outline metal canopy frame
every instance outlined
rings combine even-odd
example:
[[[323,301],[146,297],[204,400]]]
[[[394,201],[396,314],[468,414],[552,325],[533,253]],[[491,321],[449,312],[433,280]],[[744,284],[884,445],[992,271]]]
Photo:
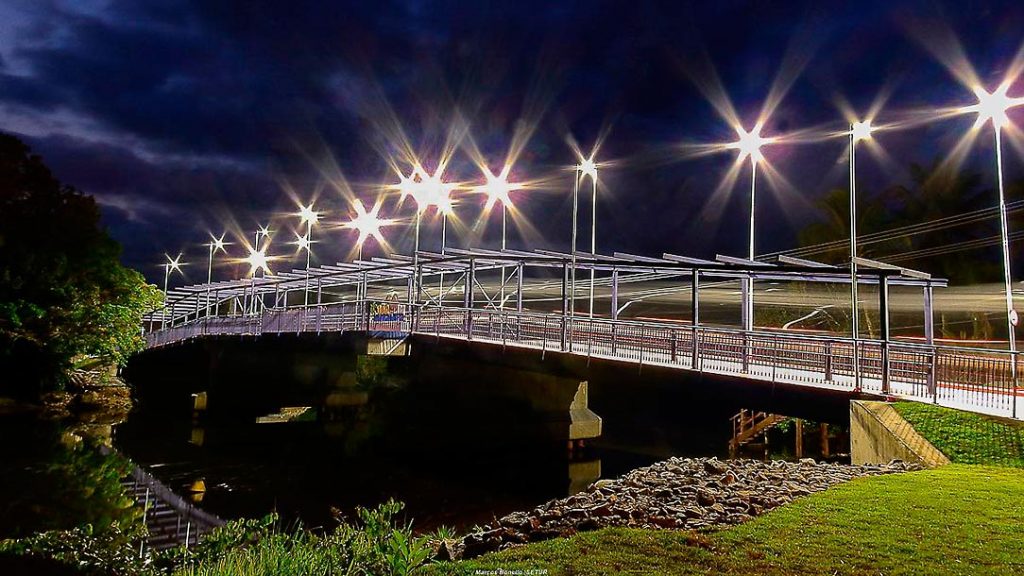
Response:
[[[297,269],[272,275],[189,285],[168,290],[165,306],[151,314],[150,318],[175,317],[183,311],[186,316],[234,300],[247,307],[273,293],[275,306],[279,305],[279,295],[298,290],[316,290],[318,306],[324,289],[355,287],[364,297],[367,285],[392,284],[396,290],[405,283],[410,302],[424,301],[440,303],[423,294],[423,277],[460,274],[456,283],[463,281],[474,290],[484,288],[475,277],[478,273],[511,267],[515,269],[517,307],[522,308],[524,268],[559,270],[562,274],[547,277],[551,284],[568,283],[570,267],[609,273],[597,279],[597,284],[611,287],[613,318],[618,316],[618,284],[689,278],[690,289],[699,287],[698,278],[721,280],[778,281],[848,284],[853,282],[847,268],[801,258],[778,256],[771,262],[719,255],[713,260],[666,253],[659,257],[616,252],[610,255],[581,252],[572,253],[541,249],[531,251],[451,248],[444,254],[421,250],[415,255],[390,254],[384,257],[322,265],[305,270]],[[857,258],[857,284],[884,286],[880,299],[887,300],[888,286],[913,286],[925,289],[925,306],[930,309],[932,287],[946,287],[947,281],[919,271],[865,258]],[[438,289],[442,296],[451,292]],[[186,304],[194,298],[194,307]]]

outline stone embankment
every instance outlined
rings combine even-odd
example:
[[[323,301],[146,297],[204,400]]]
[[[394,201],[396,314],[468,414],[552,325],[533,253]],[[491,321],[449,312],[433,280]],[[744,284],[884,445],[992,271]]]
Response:
[[[919,469],[918,465],[895,461],[881,466],[857,466],[821,463],[806,458],[798,462],[672,458],[666,461],[635,470],[617,479],[596,481],[584,491],[564,499],[553,500],[529,512],[514,512],[465,537],[457,544],[443,546],[442,556],[469,558],[519,544],[570,535],[577,532],[612,526],[679,529],[712,529],[737,524],[796,499],[858,477],[902,472]]]

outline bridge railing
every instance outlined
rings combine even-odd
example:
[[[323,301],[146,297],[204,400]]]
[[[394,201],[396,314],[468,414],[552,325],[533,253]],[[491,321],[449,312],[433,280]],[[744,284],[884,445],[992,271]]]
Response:
[[[338,332],[357,330],[393,334],[417,334],[485,341],[494,343],[723,374],[739,375],[775,382],[897,396],[1013,416],[1017,415],[1018,378],[1022,368],[1019,356],[1006,351],[902,342],[790,333],[778,330],[745,331],[733,328],[640,320],[623,320],[488,308],[467,308],[372,300],[267,310],[260,315],[203,318],[148,334],[149,346],[159,346],[207,335],[258,335],[263,333]]]

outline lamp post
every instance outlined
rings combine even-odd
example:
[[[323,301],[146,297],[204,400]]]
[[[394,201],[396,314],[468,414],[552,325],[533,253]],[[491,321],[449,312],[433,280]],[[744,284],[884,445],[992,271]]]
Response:
[[[255,279],[258,272],[262,270],[264,274],[269,273],[269,259],[266,253],[266,246],[262,249],[255,248],[251,249],[249,255],[244,261],[249,264],[250,268],[251,286],[251,313],[255,316],[256,310]]]
[[[500,175],[486,174],[487,182],[482,188],[488,198],[485,208],[485,214],[497,203],[501,202],[501,251],[505,250],[507,246],[507,205],[510,201],[510,192],[516,187],[507,181],[507,175],[504,170]],[[506,269],[503,265],[500,269],[501,277],[499,304],[500,308],[504,308],[505,295]]]
[[[402,201],[408,196],[412,197],[416,205],[413,260],[413,280],[409,287],[409,293],[407,297],[407,304],[412,305],[414,301],[414,297],[418,298],[418,261],[420,234],[420,226],[424,200],[422,197],[422,183],[415,181],[419,170],[414,170],[413,174],[409,177],[399,174],[400,183],[393,188],[399,189]]]
[[[298,214],[302,222],[306,227],[305,238],[300,238],[297,242],[301,249],[305,249],[306,255],[305,279],[304,288],[304,311],[308,307],[309,291],[309,274],[311,254],[311,246],[312,240],[311,233],[313,225],[319,221],[320,214],[313,209],[313,204],[311,203],[307,206],[300,206],[300,211]]]
[[[597,198],[597,166],[591,157],[582,161],[580,165],[581,178],[588,175],[591,179],[592,185],[592,211],[591,234],[591,254],[596,254],[596,220]],[[589,317],[593,319],[594,301],[595,275],[595,271],[592,265],[590,272],[589,301]]]
[[[571,250],[571,254],[572,268],[570,282],[570,297],[569,316],[573,317],[575,313],[576,275],[577,252],[578,206],[578,195],[581,176],[581,165],[577,164],[574,168],[574,179],[572,219]]]
[[[353,204],[356,214],[351,220],[343,225],[346,228],[356,230],[359,234],[357,241],[357,260],[363,260],[363,247],[366,240],[373,237],[379,241],[382,237],[381,228],[393,224],[392,220],[379,218],[380,205],[376,204],[368,212],[361,201],[357,199]],[[362,276],[362,293],[360,298],[365,299],[366,295],[366,273],[363,269]]]
[[[255,240],[254,245],[245,261],[250,264],[250,273],[252,277],[250,295],[250,301],[248,306],[243,306],[245,313],[255,313],[256,308],[255,297],[255,275],[261,268],[265,270],[267,261],[266,254],[266,248],[260,251],[260,240],[265,237],[269,244],[270,231],[268,226],[260,226],[255,233]],[[263,265],[258,265],[261,261]]]
[[[425,207],[435,206],[442,217],[441,244],[440,252],[443,257],[446,252],[446,235],[448,216],[453,210],[453,205],[451,197],[453,186],[443,181],[442,168],[438,168],[434,175],[424,176],[420,188]],[[444,280],[444,272],[440,271],[439,279],[438,305],[441,305],[444,294],[443,288]],[[419,220],[417,220],[417,238],[419,229]],[[467,286],[467,290],[471,290],[472,286]]]
[[[180,253],[177,257],[172,259],[168,254],[164,254],[167,261],[164,265],[165,270],[165,274],[163,290],[164,296],[164,312],[162,316],[161,329],[166,328],[168,291],[168,286],[170,274],[175,271],[181,272],[181,263],[180,261],[182,256]]]
[[[208,244],[209,249],[208,272],[208,277],[206,289],[206,301],[207,315],[209,315],[210,299],[210,290],[212,282],[212,274],[214,254],[218,251],[225,252],[227,243],[224,240],[226,233],[222,233],[220,237],[216,237],[210,234],[210,241]]]
[[[856,182],[856,146],[858,141],[870,138],[873,129],[869,120],[853,122],[850,127],[849,138],[850,157],[849,162],[850,229],[850,254],[852,335],[854,342],[853,356],[855,389],[860,389],[859,352],[859,313],[857,263],[857,237]]]
[[[761,124],[757,123],[749,132],[738,126],[735,129],[739,138],[729,147],[739,150],[741,162],[745,157],[750,157],[751,172],[750,195],[749,234],[748,260],[755,260],[755,219],[756,181],[758,163],[765,158],[759,149],[763,146],[770,143],[774,140],[760,135]],[[743,305],[743,318],[744,330],[751,330],[753,325],[753,278],[746,278],[744,284],[744,289],[747,293]]]
[[[1009,348],[1011,355],[1011,372],[1014,379],[1016,378],[1016,348],[1014,320],[1015,313],[1013,305],[1007,215],[1005,200],[1002,164],[1001,139],[1001,129],[1010,123],[1006,112],[1011,108],[1024,105],[1024,97],[1008,97],[1007,92],[1010,82],[1004,82],[991,93],[979,85],[973,89],[978,100],[976,104],[962,109],[966,112],[976,112],[978,116],[974,128],[980,128],[990,120],[993,126],[999,199],[999,207],[1004,275],[1004,288]]]

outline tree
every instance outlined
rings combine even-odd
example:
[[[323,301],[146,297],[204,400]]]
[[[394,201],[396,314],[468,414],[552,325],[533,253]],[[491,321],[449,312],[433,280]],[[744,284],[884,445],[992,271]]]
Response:
[[[875,195],[861,193],[858,197],[858,237],[915,225],[919,226],[908,233],[894,233],[883,238],[859,242],[858,255],[930,272],[956,283],[968,284],[994,281],[1000,277],[1001,267],[992,250],[969,253],[957,247],[972,240],[979,241],[999,234],[997,218],[950,218],[997,205],[995,191],[983,189],[981,176],[975,172],[953,170],[948,166],[935,162],[929,166],[912,164],[910,168],[911,186],[893,185]],[[849,195],[847,189],[835,189],[817,202],[822,214],[822,221],[809,224],[799,235],[801,246],[808,247],[833,242],[812,256],[834,263],[849,263]],[[931,226],[920,226],[933,221]]]
[[[56,179],[38,156],[16,137],[0,132],[0,375],[0,395],[24,396],[64,387],[74,360],[87,355],[120,364],[144,345],[140,330],[142,315],[157,306],[160,300],[159,291],[136,272],[119,264],[120,247],[100,224],[100,212],[94,199]]]

